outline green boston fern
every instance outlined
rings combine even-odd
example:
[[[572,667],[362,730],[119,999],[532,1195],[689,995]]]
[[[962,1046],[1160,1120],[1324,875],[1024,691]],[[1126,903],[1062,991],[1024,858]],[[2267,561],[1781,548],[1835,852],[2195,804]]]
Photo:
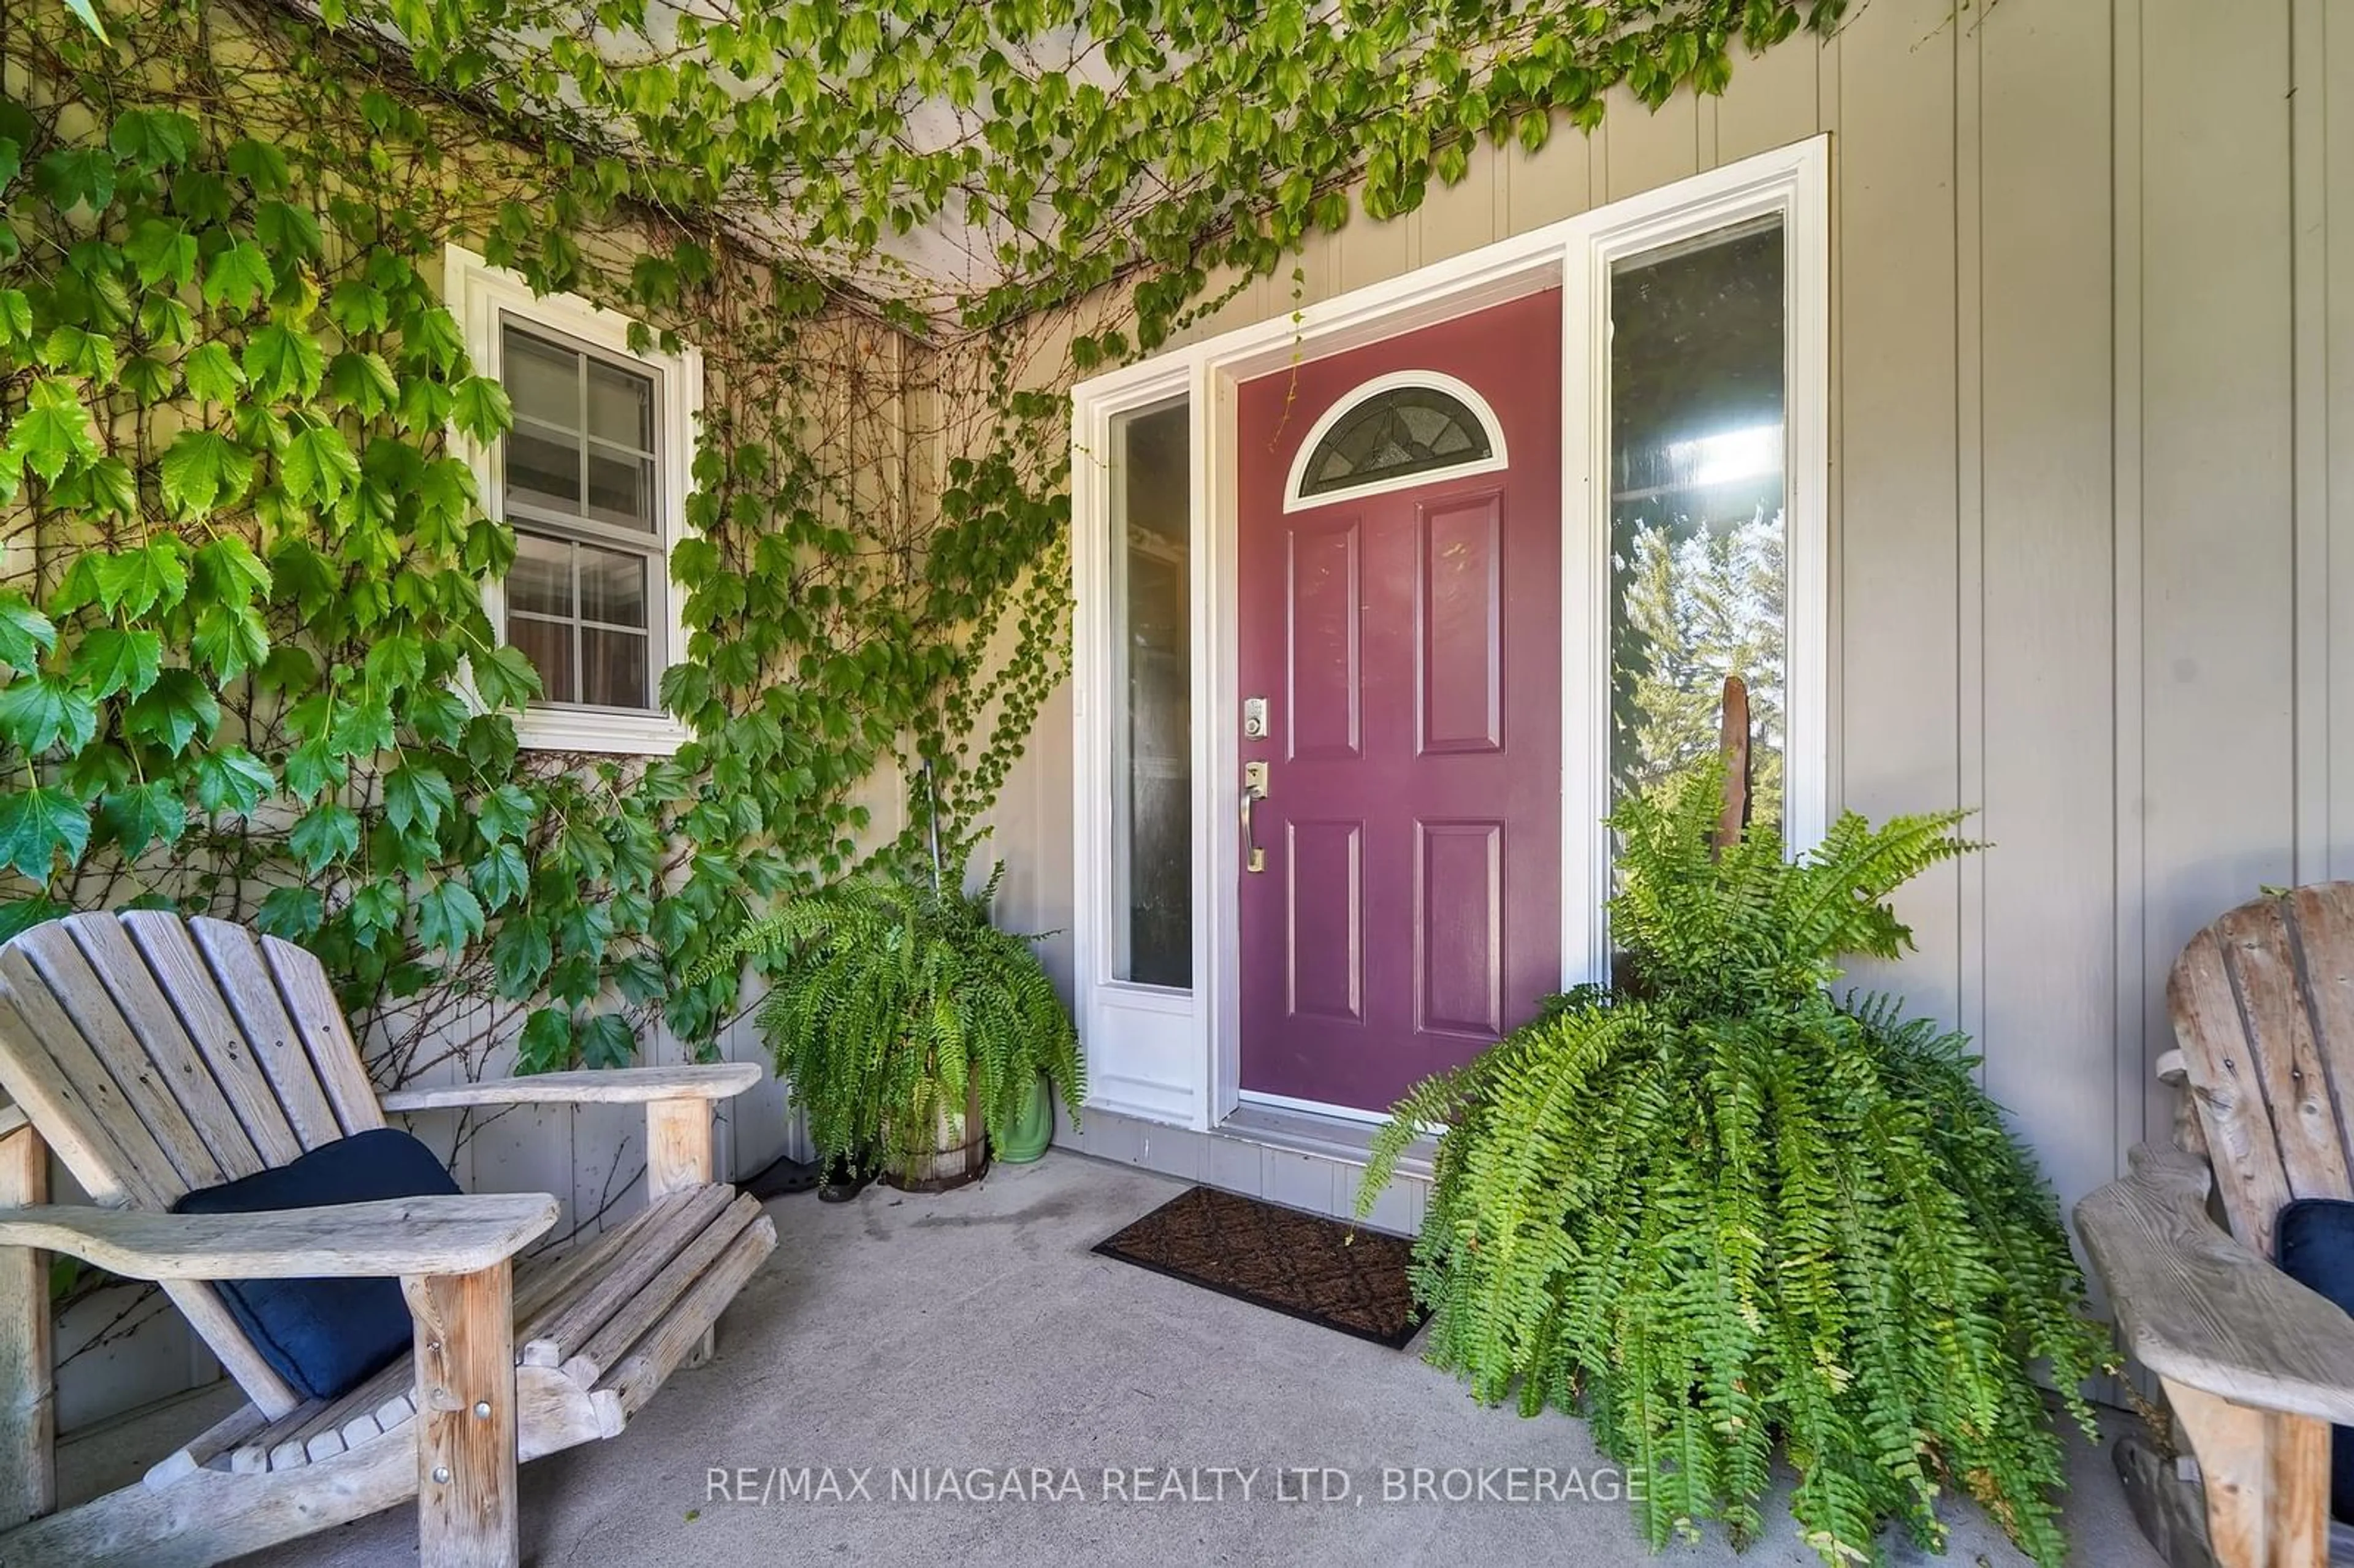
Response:
[[[1052,1077],[1075,1120],[1084,1094],[1084,1068],[1070,1017],[1034,952],[1034,938],[1001,931],[989,918],[1002,864],[978,894],[947,891],[877,875],[854,878],[793,900],[737,935],[713,960],[719,963],[748,952],[766,961],[774,987],[755,1014],[822,1160],[880,1158],[890,1169],[907,1169],[931,1151],[940,1114],[961,1114],[974,1088],[991,1139],[1002,1143],[1039,1074]]]
[[[2081,1383],[2108,1361],[2105,1339],[2079,1313],[2083,1288],[2052,1196],[1978,1083],[1965,1041],[1875,1000],[1842,1004],[1829,991],[1841,954],[1893,958],[1910,938],[1885,899],[1923,869],[1964,852],[1957,813],[1898,818],[1876,828],[1851,813],[1795,864],[1767,832],[1711,853],[1721,781],[1707,769],[1623,805],[1614,817],[1624,889],[1611,903],[1613,939],[1625,950],[1619,984],[1574,992],[1466,1067],[1418,1085],[1380,1133],[1359,1203],[1366,1211],[1420,1128],[1444,1124],[1413,1282],[1435,1312],[1429,1358],[1466,1377],[1478,1398],[1585,1414],[1603,1449],[1629,1468],[1640,1520],[1654,1547],[1718,1518],[1739,1543],[1755,1538],[1776,1450],[1798,1476],[1791,1511],[1825,1561],[1880,1559],[1879,1529],[1893,1518],[1925,1546],[1943,1540],[1933,1502],[1949,1486],[1971,1495],[2040,1563],[2063,1556],[2054,1494],[2063,1480],[2063,1453],[2034,1372],[2043,1367],[2076,1421],[2092,1429]]]

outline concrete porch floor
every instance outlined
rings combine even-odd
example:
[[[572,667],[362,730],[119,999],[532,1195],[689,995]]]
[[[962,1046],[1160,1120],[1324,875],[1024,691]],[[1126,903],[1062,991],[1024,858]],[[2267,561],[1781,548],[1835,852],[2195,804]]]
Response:
[[[1002,1167],[977,1188],[930,1198],[871,1189],[852,1205],[823,1206],[806,1195],[776,1201],[779,1249],[722,1320],[715,1361],[680,1373],[622,1436],[530,1463],[521,1473],[525,1562],[603,1568],[819,1563],[1056,1562],[1084,1563],[1632,1563],[1649,1560],[1622,1500],[1384,1501],[1384,1470],[1535,1467],[1606,1473],[1581,1422],[1478,1407],[1455,1382],[1418,1360],[1091,1255],[1092,1244],[1183,1188],[1182,1181],[1060,1151],[1030,1167]],[[2077,1443],[2068,1514],[2075,1564],[2158,1568],[2136,1530],[2105,1456]],[[69,1499],[128,1478],[224,1408],[214,1396],[65,1450],[60,1479]],[[405,1507],[248,1560],[251,1564],[397,1568],[417,1562],[414,1512]],[[1052,1493],[1073,1470],[1080,1499],[890,1501],[893,1467],[928,1472],[1045,1468]],[[1199,1467],[1204,1494],[1210,1467],[1260,1468],[1247,1502],[1229,1478],[1225,1501],[1107,1498],[1104,1471]],[[1660,1554],[1665,1565],[1813,1563],[1786,1513],[1770,1513],[1767,1537],[1737,1560],[1719,1531]],[[876,1500],[730,1500],[712,1480],[774,1490],[764,1472],[828,1467],[844,1490],[859,1467]],[[1946,1563],[1998,1565],[2024,1562],[1975,1507],[1953,1503]],[[1277,1500],[1274,1469],[1344,1471],[1347,1500]]]

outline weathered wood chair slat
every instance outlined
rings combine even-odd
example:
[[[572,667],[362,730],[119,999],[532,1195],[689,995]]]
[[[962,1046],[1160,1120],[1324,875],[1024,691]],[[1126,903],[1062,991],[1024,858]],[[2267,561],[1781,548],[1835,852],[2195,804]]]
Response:
[[[2332,883],[2261,897],[2224,915],[2192,938],[2173,966],[2167,995],[2179,1049],[2160,1060],[2160,1078],[2184,1091],[2190,1113],[2178,1122],[2176,1145],[2136,1148],[2130,1175],[2084,1198],[2074,1210],[2080,1234],[2115,1308],[2126,1349],[2158,1379],[2201,1472],[2208,1550],[2223,1568],[2309,1568],[2329,1557],[2330,1423],[2354,1424],[2354,1319],[2272,1266],[2278,1215],[2292,1199],[2354,1197],[2354,883]],[[2229,1234],[2207,1217],[2209,1192],[2220,1198]]]
[[[232,923],[200,918],[186,922],[185,930],[207,968],[186,972],[182,982],[194,991],[216,990],[241,1028],[242,1039],[260,1061],[294,1131],[306,1150],[334,1140],[345,1133],[308,1053],[286,1011],[254,935]]]
[[[75,916],[26,931],[0,949],[0,1086],[15,1103],[0,1119],[1,1279],[0,1337],[0,1568],[58,1563],[210,1563],[415,1499],[425,1568],[516,1562],[514,1465],[582,1442],[614,1436],[673,1371],[707,1347],[715,1320],[774,1247],[774,1227],[756,1202],[711,1180],[712,1107],[758,1081],[751,1065],[651,1068],[459,1086],[378,1098],[322,967],[301,948],[225,922],[154,912]],[[286,1163],[306,1150],[385,1124],[386,1102],[424,1115],[446,1107],[566,1101],[641,1102],[649,1118],[648,1206],[599,1235],[529,1260],[515,1255],[555,1221],[553,1198],[426,1198],[372,1207],[365,1224],[338,1209],[237,1216],[172,1216],[169,1207],[189,1190]],[[55,1513],[45,1246],[69,1251],[164,1286],[251,1403],[149,1470],[140,1485]],[[210,1282],[228,1277],[397,1275],[419,1329],[414,1354],[333,1401],[300,1399],[269,1367],[227,1312]],[[52,1150],[101,1209],[48,1208],[42,1175]]]

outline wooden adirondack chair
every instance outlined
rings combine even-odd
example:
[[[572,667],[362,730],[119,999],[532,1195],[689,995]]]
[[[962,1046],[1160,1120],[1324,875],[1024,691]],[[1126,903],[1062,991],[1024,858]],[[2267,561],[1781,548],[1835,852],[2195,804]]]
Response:
[[[2168,994],[2179,1046],[2158,1064],[2161,1080],[2187,1090],[2170,1146],[2144,1145],[2131,1151],[2131,1174],[2086,1197],[2074,1209],[2080,1234],[2114,1302],[2127,1351],[2159,1380],[2202,1478],[2210,1552],[2223,1568],[2310,1568],[2330,1558],[2330,1423],[2354,1425],[2354,1319],[2272,1266],[2275,1217],[2293,1197],[2351,1198],[2349,1111],[2354,1111],[2354,883],[2331,883],[2257,899],[2232,911],[2196,936],[2173,966]],[[2231,1231],[2209,1218],[2210,1177]]]
[[[517,1562],[516,1462],[619,1432],[676,1366],[708,1351],[713,1322],[775,1245],[773,1226],[754,1201],[712,1181],[711,1108],[758,1080],[750,1064],[577,1073],[376,1094],[318,960],[296,947],[221,921],[145,912],[74,916],[37,927],[0,948],[0,1084],[16,1104],[0,1123],[0,1565],[209,1563],[418,1499],[422,1563],[433,1568]],[[436,1197],[256,1215],[175,1216],[168,1208],[184,1192],[289,1161],[306,1150],[385,1123],[385,1112],[561,1100],[644,1103],[648,1117],[649,1207],[626,1224],[565,1252],[513,1261],[557,1219],[556,1200],[542,1195]],[[54,1508],[47,1251],[67,1252],[123,1276],[159,1281],[251,1401],[128,1488],[60,1514]],[[262,1361],[206,1282],[217,1278],[398,1276],[417,1325],[414,1355],[337,1400],[301,1400]],[[50,1149],[101,1207],[43,1206]]]

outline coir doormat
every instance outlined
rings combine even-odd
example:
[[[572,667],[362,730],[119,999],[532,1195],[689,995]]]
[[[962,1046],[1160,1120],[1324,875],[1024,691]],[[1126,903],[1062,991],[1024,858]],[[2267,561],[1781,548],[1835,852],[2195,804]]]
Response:
[[[1097,1245],[1094,1252],[1394,1349],[1404,1349],[1421,1325],[1424,1314],[1413,1300],[1406,1271],[1411,1249],[1408,1241],[1198,1184]]]

